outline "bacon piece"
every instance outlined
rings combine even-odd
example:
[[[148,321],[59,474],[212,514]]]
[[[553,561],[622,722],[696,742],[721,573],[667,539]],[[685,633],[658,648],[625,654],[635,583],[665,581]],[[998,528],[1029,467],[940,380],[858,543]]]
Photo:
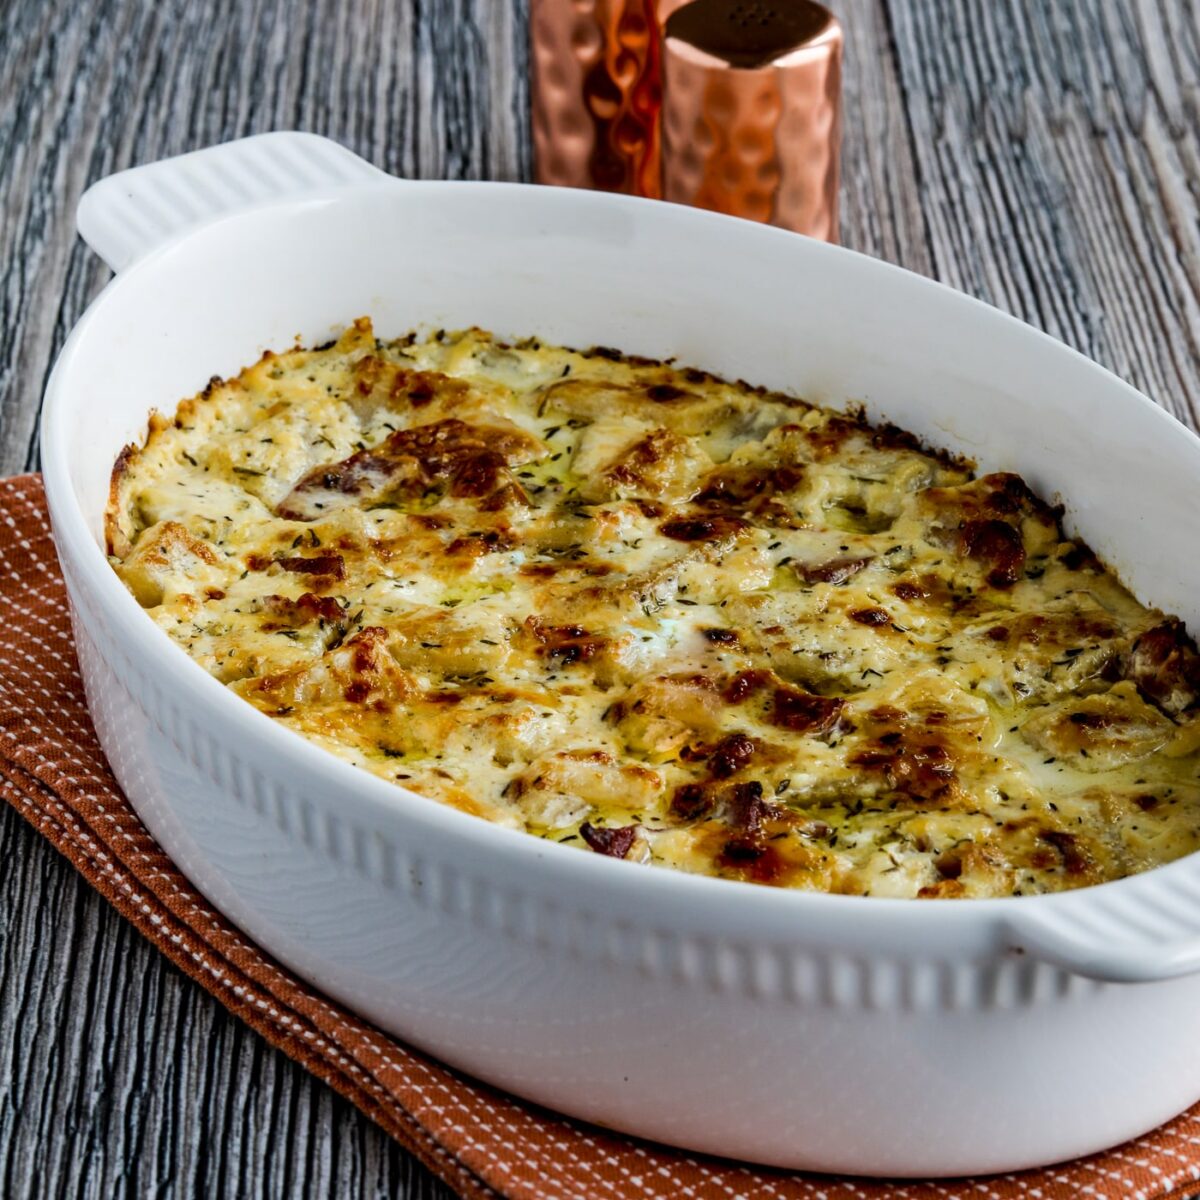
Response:
[[[678,788],[670,801],[673,815],[687,821],[701,820],[712,815],[719,801],[721,808],[721,825],[728,834],[716,855],[718,865],[739,871],[760,882],[772,882],[787,866],[769,842],[768,821],[795,824],[795,817],[789,810],[765,799],[763,785],[757,780],[721,786],[711,782],[689,783]]]
[[[762,832],[764,818],[775,813],[776,807],[763,799],[763,787],[760,781],[752,781],[734,785],[728,804],[730,824],[744,834],[756,835]]]
[[[733,704],[740,703],[767,684],[771,678],[771,672],[761,669],[754,669],[740,672],[729,681],[723,692],[723,697],[727,703]]]
[[[484,532],[473,532],[465,536],[456,538],[447,546],[446,553],[452,555],[464,555],[472,557],[481,557],[490,553],[506,551],[512,549],[520,543],[520,537],[507,527],[502,527]]]
[[[907,602],[911,602],[927,598],[930,592],[919,584],[909,581],[901,581],[893,585],[892,592],[899,598]]]
[[[1195,705],[1200,695],[1200,656],[1183,623],[1172,616],[1141,635],[1134,644],[1125,667],[1125,677],[1134,683],[1144,695],[1168,713],[1176,715]]]
[[[336,599],[328,597],[320,597],[311,592],[305,592],[296,600],[297,611],[310,615],[313,618],[330,622],[335,622],[339,620],[345,615],[345,611]]]
[[[1069,876],[1087,873],[1093,865],[1093,860],[1074,833],[1056,830],[1044,830],[1038,832],[1038,838],[1053,847],[1061,857],[1062,864]],[[1040,866],[1052,864],[1036,863]]]
[[[957,487],[931,487],[922,492],[922,505],[936,513],[938,522],[949,534],[959,553],[989,564],[987,580],[994,588],[1011,588],[1021,577],[1026,558],[1025,535],[1036,544],[1043,544],[1050,538],[1061,540],[1061,506],[1052,507],[1035,495],[1018,475],[998,472]],[[1041,531],[1031,528],[1032,523],[1043,526]]]
[[[665,429],[653,431],[624,452],[624,457],[609,468],[607,474],[614,482],[632,486],[646,484],[648,476],[654,476],[654,470],[675,450],[677,439]]]
[[[339,462],[315,468],[299,481],[277,510],[282,518],[301,520],[313,519],[322,508],[340,496],[352,495],[372,500],[390,496],[417,498],[432,490],[444,488],[454,497],[488,499],[487,507],[500,507],[509,503],[524,502],[524,494],[509,470],[510,461],[526,461],[538,443],[522,431],[486,426],[471,426],[455,418],[395,431],[379,446],[360,451]]]
[[[566,665],[591,661],[604,649],[610,639],[589,633],[585,628],[576,625],[554,626],[545,625],[539,618],[532,616],[525,621],[525,628],[538,644],[536,653],[557,660]]]
[[[399,407],[399,401],[405,399],[415,410],[424,407],[436,398],[443,400],[460,401],[470,393],[470,387],[466,382],[439,372],[397,368],[388,390],[388,401],[393,408]]]
[[[862,570],[873,560],[869,557],[861,558],[839,559],[811,566],[798,564],[794,567],[796,574],[805,582],[809,584],[824,582],[837,586],[843,584]]]
[[[754,781],[735,785],[727,803],[727,820],[733,834],[724,844],[717,860],[722,866],[743,867],[758,867],[769,853],[775,860],[767,872],[755,871],[755,877],[765,882],[765,875],[775,875],[781,866],[767,842],[765,824],[767,820],[788,815],[786,810],[765,800],[761,783]]]
[[[278,595],[270,595],[263,598],[263,606],[270,615],[293,622],[302,623],[317,620],[333,623],[338,621],[345,615],[345,611],[335,598],[329,597],[321,597],[312,592],[306,592],[294,600]]]
[[[845,706],[845,701],[839,698],[823,697],[787,687],[779,687],[774,690],[771,722],[776,725],[797,732],[807,733],[819,736],[830,731],[837,725]]]
[[[888,626],[891,622],[891,618],[887,611],[880,607],[870,607],[856,610],[849,613],[850,618],[858,623],[873,627]]]
[[[988,488],[988,493],[984,501],[985,507],[990,510],[1008,516],[1030,516],[1048,525],[1055,525],[1063,513],[1061,507],[1053,507],[1047,504],[1036,495],[1019,475],[1001,472],[987,475],[980,482]]]
[[[581,836],[594,852],[624,860],[634,843],[639,828],[635,825],[620,827],[599,827],[584,821],[579,828]]]
[[[688,439],[663,427],[651,431],[639,440],[627,446],[594,477],[588,476],[584,492],[586,498],[595,500],[619,496],[668,499],[689,496],[693,489],[692,481],[696,472],[710,461]]]
[[[742,771],[748,765],[758,749],[758,743],[752,738],[743,733],[733,733],[721,740],[708,758],[710,772],[718,779],[727,778]]]
[[[662,403],[685,399],[695,399],[695,394],[671,384],[653,384],[645,389],[646,396],[651,400],[657,403]]]
[[[872,742],[850,757],[849,762],[883,778],[889,788],[914,800],[935,805],[946,805],[957,799],[959,794],[955,759],[950,751],[933,733],[901,724],[899,728],[886,728],[876,734]],[[884,710],[878,709],[870,715],[878,720]]]
[[[793,491],[804,481],[803,469],[786,465],[773,466],[726,466],[710,473],[702,482],[702,488],[693,498],[693,503],[709,505],[750,505],[756,500],[768,498],[778,493]]]
[[[991,568],[987,576],[988,583],[999,589],[1011,588],[1021,577],[1026,555],[1024,544],[1019,530],[1001,519],[967,521],[960,531],[960,551],[970,558],[981,560],[989,564]]]
[[[275,560],[282,569],[293,573],[324,577],[339,581],[345,580],[345,564],[342,556],[335,553],[312,556],[290,556]]]
[[[659,532],[666,537],[683,542],[706,541],[714,541],[738,533],[747,527],[747,523],[739,518],[723,515],[700,517],[682,517],[669,520],[659,526]]]
[[[711,788],[701,783],[688,783],[677,788],[671,799],[670,808],[673,814],[685,820],[693,820],[710,814],[715,807],[716,800]]]

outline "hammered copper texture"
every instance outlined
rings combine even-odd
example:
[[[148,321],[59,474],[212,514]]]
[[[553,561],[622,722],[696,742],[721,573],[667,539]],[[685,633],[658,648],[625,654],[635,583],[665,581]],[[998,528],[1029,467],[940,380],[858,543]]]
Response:
[[[665,199],[778,225],[830,242],[838,239],[838,203],[842,34],[833,20],[813,41],[758,69],[734,69],[722,60],[675,37],[666,38],[663,50],[662,157],[662,194]]]
[[[659,115],[661,23],[687,0],[531,0],[530,12],[535,179],[540,183],[579,187],[657,197],[661,195]]]

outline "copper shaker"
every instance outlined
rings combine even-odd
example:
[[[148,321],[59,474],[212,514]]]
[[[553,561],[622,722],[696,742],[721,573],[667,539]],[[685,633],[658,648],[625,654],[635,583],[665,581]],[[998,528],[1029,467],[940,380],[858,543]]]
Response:
[[[530,0],[535,178],[540,183],[592,188],[656,197],[661,195],[660,130],[662,22],[687,0]]]
[[[662,57],[662,197],[778,225],[829,241],[837,241],[842,33],[837,20],[821,5],[804,0],[694,0],[666,21]]]
[[[598,188],[664,198],[776,224],[831,241],[837,239],[842,35],[837,20],[819,4],[802,0],[531,0],[536,177],[539,182]]]

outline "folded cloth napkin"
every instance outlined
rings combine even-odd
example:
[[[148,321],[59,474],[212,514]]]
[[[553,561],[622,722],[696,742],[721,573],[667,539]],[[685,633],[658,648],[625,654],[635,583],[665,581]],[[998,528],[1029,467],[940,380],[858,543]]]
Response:
[[[1019,1198],[1143,1198],[1190,1195],[1200,1174],[1200,1105],[1156,1132],[1112,1151],[1059,1167],[988,1179],[903,1184],[800,1175],[711,1160],[622,1137],[552,1115],[464,1077],[415,1052],[325,998],[277,964],[211,907],[157,846],[120,791],[106,764],[86,710],[72,642],[65,592],[51,540],[41,480],[31,474],[0,481],[0,792],[104,897],[168,958],[266,1039],[344,1095],[465,1197],[770,1197],[779,1200],[929,1200],[962,1197]]]

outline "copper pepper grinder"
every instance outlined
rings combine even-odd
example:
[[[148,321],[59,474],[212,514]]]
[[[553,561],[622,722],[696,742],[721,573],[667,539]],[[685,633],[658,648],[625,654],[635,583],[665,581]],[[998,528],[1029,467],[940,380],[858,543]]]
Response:
[[[829,11],[808,0],[531,0],[535,165],[537,181],[659,197],[770,222],[836,241],[840,95],[841,29]]]

